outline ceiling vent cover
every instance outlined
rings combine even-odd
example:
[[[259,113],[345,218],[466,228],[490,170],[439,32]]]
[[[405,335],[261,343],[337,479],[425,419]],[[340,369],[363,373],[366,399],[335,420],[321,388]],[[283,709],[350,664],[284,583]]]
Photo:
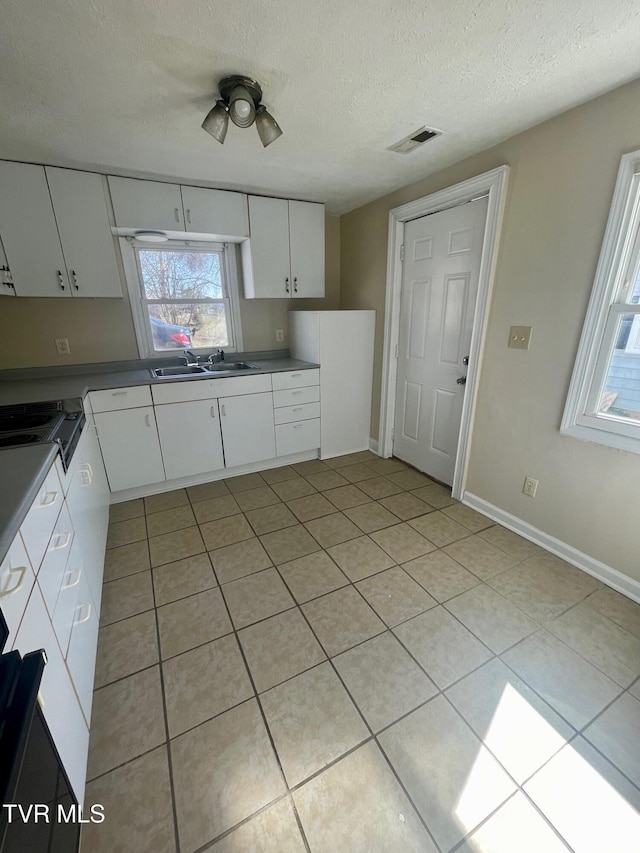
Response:
[[[438,136],[442,135],[442,131],[428,128],[422,127],[401,140],[389,146],[387,150],[403,154],[408,154],[428,141]]]

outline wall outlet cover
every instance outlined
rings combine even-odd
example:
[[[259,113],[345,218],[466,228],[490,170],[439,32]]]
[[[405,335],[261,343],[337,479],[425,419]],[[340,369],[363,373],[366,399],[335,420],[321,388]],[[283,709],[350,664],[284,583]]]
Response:
[[[280,329],[276,329],[276,342],[283,342],[284,340],[284,330]]]
[[[57,338],[55,340],[56,350],[59,355],[70,355],[70,349],[69,342],[67,338]]]
[[[516,348],[528,350],[530,345],[532,327],[528,326],[511,326],[510,328],[508,346],[511,348]]]

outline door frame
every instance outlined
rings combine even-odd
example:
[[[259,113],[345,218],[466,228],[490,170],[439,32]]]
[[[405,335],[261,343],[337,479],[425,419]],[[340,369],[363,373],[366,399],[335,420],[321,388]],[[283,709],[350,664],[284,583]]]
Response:
[[[497,168],[391,210],[389,214],[388,248],[385,308],[384,338],[378,452],[384,458],[392,456],[397,378],[397,349],[399,340],[401,291],[403,270],[402,252],[405,224],[412,220],[471,201],[478,197],[489,195],[472,335],[460,430],[451,496],[459,500],[462,496],[467,475],[468,455],[477,395],[477,388],[487,324],[491,292],[494,283],[497,254],[506,200],[509,166],[504,165]]]

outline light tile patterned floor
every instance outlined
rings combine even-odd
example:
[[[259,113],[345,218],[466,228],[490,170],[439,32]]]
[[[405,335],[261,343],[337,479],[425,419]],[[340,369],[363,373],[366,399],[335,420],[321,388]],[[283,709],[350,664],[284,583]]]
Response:
[[[82,853],[228,853],[464,851],[468,853],[636,852],[640,828],[640,606],[452,499],[448,491],[402,463],[361,453],[322,462],[316,460],[112,506],[98,655],[86,802],[105,805],[106,822],[84,826]]]

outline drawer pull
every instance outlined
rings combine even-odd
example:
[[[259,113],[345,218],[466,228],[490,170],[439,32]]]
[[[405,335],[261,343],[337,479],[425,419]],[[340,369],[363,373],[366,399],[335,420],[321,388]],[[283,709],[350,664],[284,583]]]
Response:
[[[304,428],[304,425],[302,424],[294,424],[293,427],[295,429],[300,429]]]
[[[81,575],[81,569],[72,569],[67,573],[67,577],[71,579],[66,582],[67,583],[63,583],[63,589],[69,589],[77,586],[80,581]]]
[[[128,391],[124,390],[126,391],[118,391],[112,392],[111,396],[123,396],[128,394]]]
[[[44,496],[40,502],[40,507],[43,508],[50,506],[56,501],[57,495],[57,491],[53,491],[49,492],[46,492]]]
[[[0,598],[8,597],[18,592],[23,586],[27,571],[27,566],[21,566],[10,569],[6,576],[17,575],[18,577],[17,583],[14,586],[0,592]]]
[[[292,395],[300,395],[304,392],[301,390],[294,390],[296,391],[292,391]]]
[[[71,540],[72,535],[70,531],[66,531],[68,532],[54,534],[53,540],[56,540],[56,544],[53,545],[52,550],[56,551],[65,549],[69,544]]]
[[[301,373],[292,373],[291,375],[290,373],[290,378],[297,378],[301,376]]]
[[[80,625],[88,621],[91,615],[91,603],[86,603],[81,605],[76,608],[76,615],[81,613],[84,608],[86,608],[86,614],[81,619],[79,615],[74,619],[74,626]]]
[[[292,408],[292,412],[302,411],[303,409],[303,407],[301,406],[299,407],[294,407]]]

